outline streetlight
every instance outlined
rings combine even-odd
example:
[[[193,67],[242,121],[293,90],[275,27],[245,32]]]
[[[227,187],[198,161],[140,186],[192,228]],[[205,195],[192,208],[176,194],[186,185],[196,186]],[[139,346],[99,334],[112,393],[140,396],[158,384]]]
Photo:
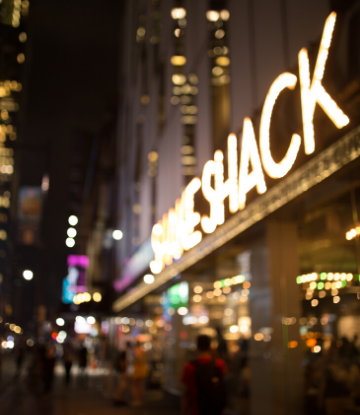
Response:
[[[117,240],[121,240],[123,236],[123,232],[120,230],[114,230],[112,234],[113,239]]]
[[[147,284],[151,284],[153,283],[155,279],[153,275],[151,274],[146,274],[143,279],[145,280],[143,281]]]
[[[75,228],[70,227],[67,231],[67,235],[71,238],[74,238],[76,236],[77,232]]]
[[[71,226],[75,226],[78,222],[78,217],[74,215],[71,215],[68,220],[68,221]]]
[[[56,320],[56,324],[59,326],[64,326],[65,322],[63,318],[57,318]]]
[[[33,278],[33,272],[30,270],[24,270],[23,273],[23,278],[28,281],[32,280]]]
[[[75,245],[75,241],[74,239],[69,237],[69,238],[66,239],[66,243],[67,247],[71,248]]]

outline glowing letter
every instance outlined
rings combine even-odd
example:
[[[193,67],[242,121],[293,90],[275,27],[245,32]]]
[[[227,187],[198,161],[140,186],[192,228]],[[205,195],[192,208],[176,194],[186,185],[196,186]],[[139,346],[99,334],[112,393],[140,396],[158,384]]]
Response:
[[[164,231],[161,220],[158,223],[154,225],[152,229],[151,240],[151,244],[155,255],[155,259],[150,262],[150,268],[153,274],[159,274],[164,267],[163,254],[162,241],[164,237]]]
[[[242,209],[245,207],[246,199],[246,194],[256,185],[258,193],[262,194],[267,190],[261,165],[260,158],[253,128],[252,121],[248,118],[244,118],[243,134],[241,148],[241,157],[239,173],[239,208]],[[253,170],[249,175],[248,170],[250,160],[252,165]]]
[[[194,212],[194,197],[195,193],[199,190],[201,186],[201,182],[199,178],[194,178],[188,185],[185,189],[183,193],[182,199],[184,215],[183,228],[181,240],[183,249],[188,250],[192,248],[198,244],[202,239],[202,235],[200,231],[194,231],[195,226],[200,223],[200,216],[198,212]]]
[[[308,52],[306,48],[302,49],[299,54],[299,63],[302,107],[302,112],[305,148],[306,155],[314,152],[315,148],[314,130],[313,121],[315,106],[317,102],[339,130],[349,123],[349,118],[345,115],[326,91],[321,83],[323,77],[336,19],[336,13],[332,12],[327,19],[325,23],[317,59],[312,82],[310,87],[310,70]]]
[[[273,178],[280,178],[286,175],[291,168],[297,156],[301,141],[300,136],[295,133],[292,137],[291,142],[287,153],[281,162],[277,163],[273,160],[270,149],[270,133],[269,135],[272,111],[277,98],[281,91],[287,87],[291,89],[295,87],[297,80],[295,75],[288,73],[282,73],[273,83],[270,88],[264,103],[260,125],[260,148],[261,156],[264,168],[268,175]]]
[[[238,163],[237,142],[237,138],[235,134],[230,134],[228,138],[228,174],[229,178],[224,184],[224,197],[229,196],[229,209],[231,213],[237,212],[238,208]]]
[[[219,149],[214,153],[214,161],[208,161],[204,166],[202,178],[202,189],[204,196],[210,203],[210,217],[202,216],[201,223],[204,232],[211,233],[216,229],[217,225],[223,224],[225,219],[225,214],[224,199],[229,195],[229,206],[232,213],[236,212],[238,209],[237,172],[238,165],[237,146],[237,139],[234,134],[230,134],[228,138],[228,170],[229,176],[228,180],[224,183],[224,177],[223,154]],[[211,176],[215,177],[215,189],[211,185]]]

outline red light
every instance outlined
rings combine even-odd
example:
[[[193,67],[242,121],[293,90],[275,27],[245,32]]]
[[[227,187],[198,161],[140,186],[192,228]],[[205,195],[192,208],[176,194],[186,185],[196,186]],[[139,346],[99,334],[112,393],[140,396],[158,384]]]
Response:
[[[54,334],[53,332],[51,336],[55,341],[57,339],[58,335],[58,334],[54,332]]]

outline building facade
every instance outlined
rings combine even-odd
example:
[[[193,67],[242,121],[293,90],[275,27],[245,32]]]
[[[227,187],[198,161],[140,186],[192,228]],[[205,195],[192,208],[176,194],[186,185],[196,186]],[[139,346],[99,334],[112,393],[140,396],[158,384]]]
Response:
[[[168,390],[181,390],[181,373],[184,362],[191,357],[197,333],[210,333],[218,347],[218,352],[229,364],[229,407],[235,412],[264,413],[315,412],[322,408],[329,414],[336,405],[350,406],[357,391],[348,383],[342,393],[330,393],[333,380],[326,359],[336,355],[338,366],[347,345],[356,348],[360,309],[358,300],[360,265],[358,209],[359,121],[360,73],[359,1],[208,1],[144,1],[127,2],[122,54],[121,95],[119,108],[117,170],[119,189],[117,227],[124,232],[124,239],[117,245],[115,290],[119,295],[112,308],[120,316],[113,322],[123,328],[113,331],[117,342],[129,335],[142,337],[147,348],[154,347],[149,338],[164,345],[157,362]]]

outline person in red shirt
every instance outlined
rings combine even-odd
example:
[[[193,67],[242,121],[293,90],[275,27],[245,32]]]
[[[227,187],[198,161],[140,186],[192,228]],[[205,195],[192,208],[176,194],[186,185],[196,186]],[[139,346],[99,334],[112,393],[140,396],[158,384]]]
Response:
[[[195,360],[186,364],[183,372],[182,381],[185,387],[182,405],[182,415],[221,415],[225,406],[226,395],[223,378],[226,372],[226,364],[222,359],[214,358],[211,348],[211,340],[209,336],[205,335],[199,335],[197,341],[198,356]]]

